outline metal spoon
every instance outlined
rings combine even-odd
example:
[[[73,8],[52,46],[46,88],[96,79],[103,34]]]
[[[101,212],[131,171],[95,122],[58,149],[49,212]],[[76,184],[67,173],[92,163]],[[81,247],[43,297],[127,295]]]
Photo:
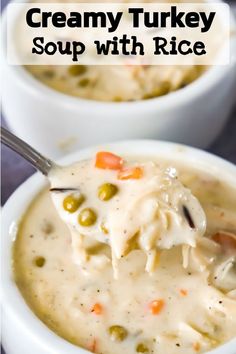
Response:
[[[41,172],[43,175],[48,176],[49,173],[52,168],[53,167],[57,165],[51,160],[47,158],[42,155],[32,147],[22,140],[6,129],[2,127],[1,128],[1,143],[2,143],[20,155],[29,162],[30,162],[33,167]]]

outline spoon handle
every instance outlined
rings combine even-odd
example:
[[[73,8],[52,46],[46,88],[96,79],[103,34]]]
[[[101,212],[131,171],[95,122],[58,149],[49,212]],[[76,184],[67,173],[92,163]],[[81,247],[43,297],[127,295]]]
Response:
[[[43,174],[44,174],[46,177],[54,164],[52,161],[46,158],[29,145],[3,127],[1,127],[1,142],[8,147],[13,150],[24,158],[29,162],[38,170]]]

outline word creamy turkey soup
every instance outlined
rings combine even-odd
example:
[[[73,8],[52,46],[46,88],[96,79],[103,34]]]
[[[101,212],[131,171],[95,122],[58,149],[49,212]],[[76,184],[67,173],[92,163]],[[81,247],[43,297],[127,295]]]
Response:
[[[50,175],[51,186],[40,193],[27,210],[21,223],[15,243],[13,260],[15,280],[26,301],[34,312],[46,325],[68,341],[98,354],[143,353],[154,353],[183,354],[204,353],[228,341],[236,335],[236,189],[213,177],[186,166],[177,166],[173,161],[152,161],[145,159],[134,162],[108,152],[99,152],[93,159],[76,163],[67,167],[55,168]]]

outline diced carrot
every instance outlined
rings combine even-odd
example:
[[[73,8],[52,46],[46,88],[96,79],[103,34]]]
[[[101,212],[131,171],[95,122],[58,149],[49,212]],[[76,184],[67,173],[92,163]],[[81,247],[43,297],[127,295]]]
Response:
[[[133,167],[131,168],[123,169],[118,172],[118,179],[121,180],[135,179],[139,179],[143,177],[143,172],[142,168],[138,167]]]
[[[150,310],[153,315],[158,315],[162,310],[165,304],[164,300],[162,299],[157,299],[159,300],[155,300],[151,302],[150,306]]]
[[[199,342],[195,342],[194,344],[193,342],[193,348],[195,351],[199,351],[200,350],[200,346]]]
[[[101,304],[97,303],[95,303],[91,311],[92,312],[96,314],[96,315],[100,315],[101,314],[103,309]]]
[[[188,291],[185,289],[180,289],[180,294],[183,296],[187,296],[188,295]]]
[[[96,155],[95,167],[102,169],[120,170],[122,168],[123,164],[123,159],[120,157],[112,153],[108,152],[98,152]]]
[[[221,247],[223,251],[223,252],[227,253],[236,252],[236,235],[232,233],[228,232],[220,231],[218,232],[212,236],[212,240],[218,243]]]
[[[96,339],[92,339],[94,340],[88,345],[88,350],[92,352],[92,353],[96,353],[97,346],[97,342]]]

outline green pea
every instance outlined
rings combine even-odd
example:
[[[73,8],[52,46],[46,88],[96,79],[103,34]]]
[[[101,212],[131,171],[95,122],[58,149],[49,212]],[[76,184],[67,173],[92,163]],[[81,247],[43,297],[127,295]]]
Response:
[[[36,257],[34,261],[36,266],[40,268],[42,268],[45,264],[46,261],[44,257],[40,256]]]
[[[90,84],[90,80],[88,78],[84,78],[80,80],[78,84],[79,84],[80,87],[86,87]]]
[[[143,343],[139,343],[136,348],[136,352],[141,353],[148,353],[149,351],[148,347]]]
[[[116,341],[120,342],[122,341],[126,338],[128,334],[127,330],[123,327],[118,325],[116,325],[109,327],[110,340],[111,339],[112,341]]]
[[[71,76],[78,76],[83,74],[87,71],[87,67],[84,65],[71,65],[70,67],[69,65],[68,71]]]
[[[122,102],[122,100],[123,102],[122,97],[118,96],[114,96],[116,97],[113,97],[113,102]]]
[[[49,79],[51,79],[55,77],[55,72],[52,70],[48,69],[48,70],[43,71],[43,74],[44,78]]]
[[[98,188],[98,195],[99,199],[103,201],[107,201],[114,197],[116,195],[118,191],[118,187],[115,185],[110,183],[106,183],[102,185]]]
[[[86,227],[88,227],[92,225],[96,222],[97,218],[97,216],[95,212],[91,209],[89,208],[85,208],[80,212],[78,220],[80,225]]]
[[[81,205],[84,202],[85,198],[82,194],[78,196],[72,195],[72,194],[65,197],[65,199],[63,201],[63,206],[64,210],[69,211],[67,212],[73,213],[78,210],[78,209]]]
[[[161,82],[159,86],[154,89],[153,90],[153,91],[144,95],[143,99],[149,99],[157,97],[162,96],[170,92],[171,86],[170,88],[170,83],[166,82]]]

